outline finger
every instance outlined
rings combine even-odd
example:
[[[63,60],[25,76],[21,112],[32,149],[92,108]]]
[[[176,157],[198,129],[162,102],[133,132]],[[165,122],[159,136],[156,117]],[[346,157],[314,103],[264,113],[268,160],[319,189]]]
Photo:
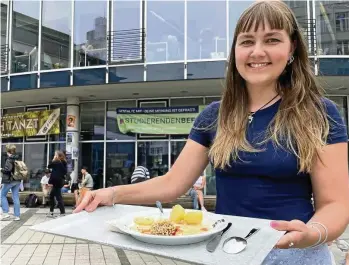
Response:
[[[294,231],[284,235],[278,242],[276,245],[277,248],[284,249],[293,248],[297,247],[302,240],[304,236],[304,233],[295,231]]]
[[[270,223],[271,227],[279,231],[298,231],[302,232],[307,231],[307,229],[306,224],[301,221],[297,220],[294,220],[290,221],[273,221]]]
[[[100,200],[99,200],[95,198],[85,209],[87,212],[91,212],[95,210],[98,206],[100,204]]]
[[[84,209],[90,204],[91,200],[93,200],[93,196],[92,192],[90,192],[86,194],[83,199],[77,207],[73,212],[74,213],[78,213],[82,211]]]

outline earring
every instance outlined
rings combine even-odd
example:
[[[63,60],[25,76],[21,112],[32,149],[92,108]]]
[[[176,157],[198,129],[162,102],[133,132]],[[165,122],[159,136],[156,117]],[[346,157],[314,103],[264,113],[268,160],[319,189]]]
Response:
[[[289,59],[287,63],[287,65],[290,65],[294,60],[294,56],[292,55]]]

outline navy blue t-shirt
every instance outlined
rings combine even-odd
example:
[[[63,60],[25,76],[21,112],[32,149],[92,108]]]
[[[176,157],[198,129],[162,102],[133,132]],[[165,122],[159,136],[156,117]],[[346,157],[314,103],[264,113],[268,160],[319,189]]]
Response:
[[[306,173],[298,173],[299,169],[296,157],[293,153],[277,147],[270,141],[263,145],[258,147],[266,150],[258,153],[240,152],[241,160],[235,162],[231,161],[230,166],[223,170],[215,169],[217,194],[216,213],[221,214],[278,220],[289,220],[297,219],[307,222],[314,214],[311,202],[312,190],[310,175]],[[189,138],[206,147],[210,147],[216,134],[215,124],[217,121],[220,102],[213,102],[204,109],[197,118],[190,133]],[[247,140],[253,145],[261,140],[265,131],[277,112],[280,105],[281,99],[272,105],[255,113],[252,123],[247,126]],[[348,138],[345,124],[335,104],[327,99],[323,100],[329,117],[330,131],[327,143],[332,144],[342,142],[347,142]]]

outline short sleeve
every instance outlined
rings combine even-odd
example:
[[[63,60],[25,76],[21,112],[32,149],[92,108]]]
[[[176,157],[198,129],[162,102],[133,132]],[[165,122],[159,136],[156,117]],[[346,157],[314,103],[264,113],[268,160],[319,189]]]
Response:
[[[213,102],[204,109],[198,116],[195,120],[193,126],[191,130],[188,138],[206,147],[209,147],[212,143],[215,134],[216,128],[216,123],[218,118],[218,114],[220,103],[220,102],[216,101],[218,102]]]
[[[337,107],[333,102],[328,99],[324,100],[327,113],[330,127],[329,134],[327,140],[327,144],[333,144],[342,142],[346,142],[348,141],[347,128],[345,123]]]

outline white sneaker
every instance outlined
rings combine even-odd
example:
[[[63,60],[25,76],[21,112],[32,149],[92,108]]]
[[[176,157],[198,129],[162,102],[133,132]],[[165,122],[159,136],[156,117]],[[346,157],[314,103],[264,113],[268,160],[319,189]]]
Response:
[[[20,217],[16,217],[15,216],[14,221],[20,221]]]
[[[10,218],[11,216],[8,214],[4,214],[1,216],[1,220],[6,220]]]

